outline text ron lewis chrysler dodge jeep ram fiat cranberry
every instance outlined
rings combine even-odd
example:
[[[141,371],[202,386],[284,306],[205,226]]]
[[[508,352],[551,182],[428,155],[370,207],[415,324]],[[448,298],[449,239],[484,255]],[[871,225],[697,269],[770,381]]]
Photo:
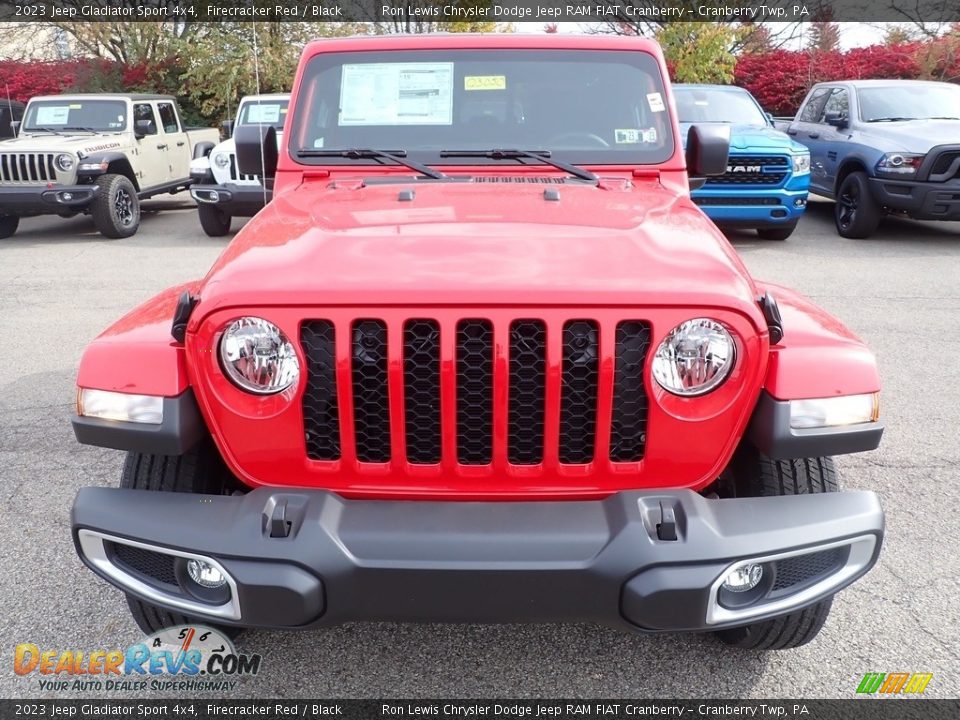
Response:
[[[872,492],[840,492],[831,455],[875,449],[879,441],[878,376],[872,354],[840,322],[789,289],[754,282],[725,238],[690,199],[688,179],[726,171],[727,131],[717,124],[691,128],[684,153],[663,58],[657,45],[637,38],[469,36],[331,39],[309,45],[301,58],[279,151],[272,126],[240,126],[235,133],[239,172],[274,177],[275,198],[234,239],[204,279],[168,290],[122,318],[89,346],[80,364],[76,434],[80,442],[128,451],[120,488],[83,488],[74,502],[72,525],[77,551],[93,572],[125,591],[136,622],[149,631],[190,618],[226,627],[309,627],[358,620],[481,622],[594,621],[637,631],[716,631],[724,641],[746,647],[791,647],[809,641],[823,625],[834,594],[874,566],[883,536],[883,512]]]

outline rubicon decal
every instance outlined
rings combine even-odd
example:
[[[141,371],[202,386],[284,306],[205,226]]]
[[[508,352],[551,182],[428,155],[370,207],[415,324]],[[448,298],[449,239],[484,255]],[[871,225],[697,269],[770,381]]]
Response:
[[[16,646],[14,656],[14,673],[20,676],[40,675],[39,689],[47,691],[88,690],[120,690],[137,691],[146,689],[175,690],[231,690],[237,685],[236,676],[256,675],[260,671],[261,655],[238,654],[229,638],[212,628],[198,625],[187,625],[168,628],[124,649],[69,650],[43,649],[33,643],[22,643]]]
[[[933,676],[933,673],[912,673],[901,672],[897,673],[865,673],[856,691],[859,694],[920,694],[924,693]]]

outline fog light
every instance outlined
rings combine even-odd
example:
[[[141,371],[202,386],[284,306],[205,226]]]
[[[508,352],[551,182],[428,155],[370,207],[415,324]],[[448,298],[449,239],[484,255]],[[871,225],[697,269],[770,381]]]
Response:
[[[764,571],[762,565],[749,563],[742,565],[729,573],[725,578],[722,587],[732,592],[738,593],[747,592],[757,586],[763,577]]]
[[[806,204],[806,200],[801,198],[798,198],[794,200],[794,206],[798,208],[803,208]]]
[[[216,191],[208,191],[207,193],[208,201],[212,203],[217,203],[220,199],[219,193]]]
[[[190,559],[187,564],[188,574],[193,581],[202,586],[208,588],[217,588],[222,586],[226,583],[226,579],[222,573],[215,567],[209,563],[196,559]]]
[[[68,202],[73,200],[73,194],[69,192],[61,192],[60,195],[61,200],[65,202]]]

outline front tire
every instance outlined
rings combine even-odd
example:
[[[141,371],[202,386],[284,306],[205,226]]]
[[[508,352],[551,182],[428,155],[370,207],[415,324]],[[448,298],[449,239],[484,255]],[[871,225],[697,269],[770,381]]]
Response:
[[[0,239],[4,239],[13,236],[16,232],[18,228],[20,219],[18,216],[2,215],[0,218]]]
[[[866,173],[857,171],[846,175],[839,188],[835,205],[835,223],[839,234],[845,238],[858,239],[866,238],[876,230],[881,219],[882,209],[872,195]]]
[[[232,220],[232,216],[225,213],[215,206],[210,204],[198,203],[198,209],[199,219],[202,228],[207,235],[211,237],[221,237],[226,235],[230,232]]]
[[[792,235],[797,226],[797,221],[783,225],[757,228],[757,234],[761,239],[771,241],[784,241]]]
[[[832,457],[789,460],[773,460],[755,451],[742,450],[735,461],[733,470],[736,495],[740,497],[762,497],[837,492],[839,488]],[[799,647],[812,641],[824,626],[832,605],[832,596],[813,605],[789,614],[739,627],[716,631],[717,637],[726,644],[744,649],[759,650],[786,649]]]
[[[185,454],[178,456],[153,455],[131,452],[127,454],[120,482],[120,488],[165,492],[179,492],[209,494],[225,494],[231,489],[232,479],[212,441],[206,440]],[[126,592],[126,601],[134,621],[145,634],[154,634],[163,629],[177,625],[200,623],[213,627],[228,637],[234,638],[241,632],[241,628],[216,625],[154,605]]]
[[[100,190],[91,203],[90,210],[95,226],[103,236],[112,239],[119,239],[133,236],[138,230],[141,214],[137,192],[132,183],[126,176],[114,174],[106,174],[98,178],[96,184]]]

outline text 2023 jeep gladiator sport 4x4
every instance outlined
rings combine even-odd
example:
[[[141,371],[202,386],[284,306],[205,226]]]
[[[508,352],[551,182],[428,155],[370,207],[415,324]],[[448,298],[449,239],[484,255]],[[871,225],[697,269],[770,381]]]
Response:
[[[300,62],[280,150],[272,128],[240,127],[235,135],[240,171],[275,177],[275,199],[238,234],[203,280],[172,288],[130,313],[91,344],[79,365],[78,440],[128,451],[120,488],[82,488],[74,502],[72,528],[77,551],[91,570],[124,591],[138,625],[150,631],[191,619],[226,626],[305,628],[354,620],[522,622],[594,621],[637,631],[716,631],[726,642],[747,647],[792,647],[808,641],[822,628],[834,594],[869,571],[880,553],[884,513],[872,492],[839,492],[831,455],[875,449],[880,439],[877,372],[872,354],[841,323],[791,290],[754,281],[724,237],[690,200],[687,177],[726,171],[727,143],[723,127],[692,128],[684,153],[663,58],[655,43],[633,38],[504,35],[336,39],[308,45]]]

